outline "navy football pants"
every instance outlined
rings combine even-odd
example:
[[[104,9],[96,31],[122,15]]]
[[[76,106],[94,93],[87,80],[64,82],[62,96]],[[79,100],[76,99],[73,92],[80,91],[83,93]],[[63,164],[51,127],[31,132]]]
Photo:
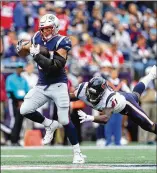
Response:
[[[139,102],[138,96],[134,93],[123,93],[123,94],[125,97],[127,101],[127,104],[125,108],[122,112],[123,114],[127,114],[132,120],[133,121],[146,131],[153,132],[152,128],[154,124],[154,122],[153,122],[148,118],[146,114],[141,108],[139,105],[138,100]],[[136,88],[141,85],[141,83],[138,83],[136,86]],[[133,91],[140,94],[138,95],[140,95],[142,94],[135,90]],[[156,111],[155,109],[154,111]]]

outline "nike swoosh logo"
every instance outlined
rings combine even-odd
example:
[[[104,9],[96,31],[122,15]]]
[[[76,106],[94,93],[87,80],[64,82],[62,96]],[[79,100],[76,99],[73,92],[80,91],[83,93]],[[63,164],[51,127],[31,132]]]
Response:
[[[57,86],[60,87],[62,85]]]

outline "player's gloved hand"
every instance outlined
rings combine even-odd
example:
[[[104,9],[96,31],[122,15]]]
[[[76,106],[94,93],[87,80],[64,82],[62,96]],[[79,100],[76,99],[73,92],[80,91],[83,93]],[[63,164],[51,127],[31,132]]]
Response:
[[[16,46],[16,49],[18,53],[22,48],[23,46],[23,40],[19,40]]]
[[[78,113],[80,121],[80,123],[86,122],[89,121],[94,121],[94,117],[90,115],[88,115],[84,112],[80,110],[79,109]]]
[[[34,57],[36,55],[40,53],[40,45],[39,44],[37,45],[32,44],[30,48],[30,55]]]

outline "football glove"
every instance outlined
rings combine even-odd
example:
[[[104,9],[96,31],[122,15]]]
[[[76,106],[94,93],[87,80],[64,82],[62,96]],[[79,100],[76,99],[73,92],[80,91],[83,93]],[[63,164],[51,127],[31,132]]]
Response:
[[[40,45],[39,44],[37,45],[32,44],[30,48],[30,55],[34,57],[36,55],[40,53]]]
[[[19,40],[16,46],[16,49],[18,53],[22,48],[23,46],[23,40]]]
[[[90,115],[88,115],[84,112],[80,110],[79,109],[78,113],[80,121],[80,123],[87,122],[88,121],[92,121],[90,122],[94,121],[94,117]]]

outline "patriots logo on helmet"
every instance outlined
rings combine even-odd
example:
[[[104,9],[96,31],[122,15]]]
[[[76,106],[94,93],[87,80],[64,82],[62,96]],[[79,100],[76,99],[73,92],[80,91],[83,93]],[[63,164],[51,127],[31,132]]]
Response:
[[[55,18],[53,16],[49,16],[49,19],[53,21]]]

